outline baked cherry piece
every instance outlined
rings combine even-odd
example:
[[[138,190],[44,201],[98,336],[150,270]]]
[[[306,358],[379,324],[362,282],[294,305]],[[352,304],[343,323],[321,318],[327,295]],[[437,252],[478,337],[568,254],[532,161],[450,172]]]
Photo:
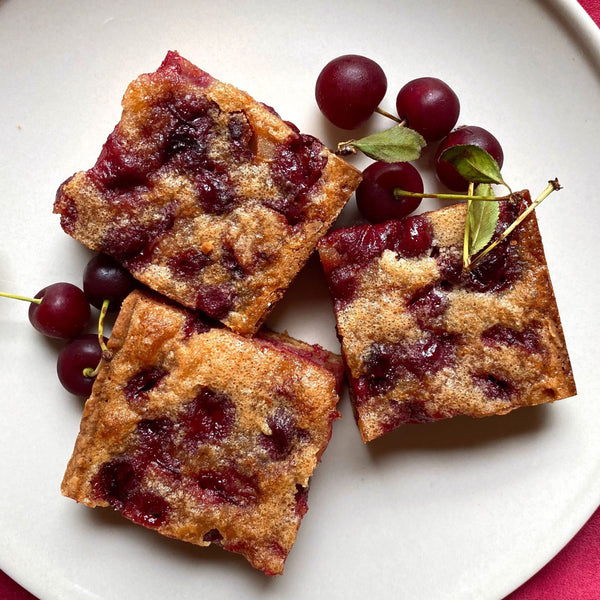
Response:
[[[363,179],[356,191],[356,199],[357,205],[363,217],[372,223],[378,223],[389,220],[403,218],[415,210],[421,204],[421,199],[409,197],[396,197],[393,190],[398,189],[415,193],[423,193],[423,181],[415,167],[406,162],[387,163],[383,162],[375,162],[367,167],[363,172]]]
[[[99,344],[98,336],[93,334],[86,334],[68,342],[59,353],[57,363],[57,375],[64,388],[72,394],[86,398],[90,396],[95,377],[86,376],[84,369],[96,369],[102,357],[102,350]]]
[[[97,254],[87,263],[83,277],[83,286],[84,292],[90,304],[101,310],[104,300],[109,300],[108,311],[118,311],[124,299],[136,286],[136,282],[129,272],[116,260],[106,254]]]
[[[303,133],[243,91],[218,81],[173,51],[168,53],[158,70],[140,76],[129,85],[123,99],[123,117],[110,134],[94,166],[67,179],[58,190],[54,206],[65,232],[92,250],[114,257],[137,281],[190,309],[201,311],[239,333],[253,335],[314,250],[317,240],[326,233],[360,182],[360,172],[327,149],[318,139]],[[105,279],[90,293],[97,304],[108,295]],[[108,305],[117,308],[117,299]]]
[[[366,57],[358,55],[343,55],[329,62],[322,70],[317,79],[315,90],[316,101],[321,111],[331,123],[343,129],[354,129],[366,121],[373,113],[385,95],[387,88],[387,79],[381,67],[374,61]]]
[[[436,173],[440,181],[450,189],[454,191],[462,192],[467,190],[469,184],[456,170],[453,165],[440,159],[442,152],[447,149],[459,145],[475,145],[480,147],[490,154],[496,161],[501,169],[503,162],[503,151],[497,139],[488,130],[475,126],[462,126],[451,132],[446,138],[441,141],[435,156],[435,163]]]
[[[124,517],[167,536],[205,546],[214,543],[246,557],[252,565],[270,575],[281,573],[306,509],[308,483],[330,439],[343,371],[341,358],[319,347],[261,329],[254,337],[243,337],[224,327],[212,327],[208,321],[201,327],[189,327],[198,315],[165,300],[136,290],[125,299],[107,346],[112,353],[111,361],[103,361],[83,416],[79,436],[63,481],[62,493],[90,506],[109,506],[121,512]]]
[[[447,84],[438,78],[430,77],[423,77],[411,81],[402,87],[397,96],[396,103],[397,112],[401,119],[406,119],[408,126],[421,134],[427,142],[438,140],[447,135],[456,124],[460,111],[460,103],[457,95]]]
[[[71,339],[80,335],[87,327],[90,320],[91,312],[89,304],[83,291],[71,283],[60,282],[48,286],[39,291],[35,296],[36,299],[41,299],[41,303],[31,303],[29,307],[29,319],[34,328],[48,337],[62,339]]]
[[[466,204],[461,203],[434,211],[374,225],[364,225],[331,231],[317,246],[330,287],[354,410],[362,440],[368,442],[405,423],[421,423],[461,415],[476,417],[504,414],[521,406],[534,405],[575,395],[576,391],[535,216],[528,217],[512,234],[468,273],[461,267]],[[495,240],[530,202],[529,194],[522,194],[516,203],[502,203]]]

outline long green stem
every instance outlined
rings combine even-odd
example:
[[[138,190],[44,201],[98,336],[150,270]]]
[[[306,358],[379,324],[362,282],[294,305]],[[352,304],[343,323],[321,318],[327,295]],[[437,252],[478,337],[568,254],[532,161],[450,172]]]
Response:
[[[104,341],[104,337],[103,333],[104,323],[109,304],[109,299],[104,299],[100,312],[98,324],[98,341],[103,353],[108,353],[109,350]],[[98,374],[101,362],[93,369],[90,367],[86,367],[83,371],[83,375],[86,377],[94,377]]]
[[[509,226],[503,232],[495,241],[479,253],[470,263],[470,268],[472,268],[481,261],[481,259],[508,237],[512,231],[522,223],[537,207],[544,200],[553,192],[561,189],[561,186],[557,178],[548,182],[548,184],[544,190],[528,208]]]
[[[104,337],[103,333],[104,323],[109,304],[109,300],[105,299],[103,302],[100,313],[98,327],[98,336],[99,344],[104,353],[109,351],[104,341]]]
[[[393,120],[398,123],[404,125],[405,121],[402,120],[381,108],[377,107],[374,111],[388,118]]]
[[[39,304],[43,301],[42,300],[41,298],[34,298],[18,295],[1,292],[0,291],[0,296],[13,299],[30,302],[31,303]]]
[[[469,242],[470,238],[470,221],[469,217],[472,201],[473,199],[474,183],[470,182],[469,184],[468,191],[467,210],[466,215],[464,235],[463,242],[463,266],[465,269],[469,269],[470,257],[470,251],[469,253],[470,246]]]
[[[465,194],[450,194],[442,193],[438,194],[430,193],[418,193],[405,191],[400,188],[395,188],[393,192],[396,198],[403,197],[428,198],[432,198],[446,200],[465,200]],[[489,196],[475,195],[469,196],[472,200],[495,201],[499,200],[502,201],[506,201],[511,200],[512,195],[508,195],[495,197],[496,196]]]

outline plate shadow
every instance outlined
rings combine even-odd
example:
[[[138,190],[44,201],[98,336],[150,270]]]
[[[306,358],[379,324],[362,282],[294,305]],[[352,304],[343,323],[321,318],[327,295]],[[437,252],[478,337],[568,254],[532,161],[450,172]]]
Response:
[[[445,451],[451,449],[456,450],[488,445],[506,439],[531,435],[544,429],[550,417],[547,405],[535,407],[524,407],[505,415],[488,417],[477,419],[461,416],[446,420],[425,424],[407,424],[367,444],[370,456],[374,460],[393,453],[411,450]]]

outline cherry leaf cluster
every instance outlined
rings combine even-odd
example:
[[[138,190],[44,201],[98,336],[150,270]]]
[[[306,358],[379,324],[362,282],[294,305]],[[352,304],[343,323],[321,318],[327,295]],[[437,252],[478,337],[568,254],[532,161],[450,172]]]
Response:
[[[527,209],[492,242],[499,218],[499,201],[512,201],[522,194],[513,193],[502,177],[499,166],[493,157],[481,147],[474,145],[457,145],[442,152],[442,159],[454,166],[458,173],[470,182],[467,198],[467,216],[465,224],[463,259],[465,269],[473,268],[480,260],[507,237],[552,192],[562,189],[557,179],[549,181],[545,189]],[[510,194],[499,198],[495,197],[491,184],[502,184],[508,188]]]

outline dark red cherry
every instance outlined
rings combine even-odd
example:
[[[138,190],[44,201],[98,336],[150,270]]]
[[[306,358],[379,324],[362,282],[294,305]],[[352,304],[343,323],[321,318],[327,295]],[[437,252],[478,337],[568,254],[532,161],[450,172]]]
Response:
[[[447,135],[456,124],[460,111],[460,102],[454,91],[442,80],[432,77],[423,77],[411,81],[401,88],[396,101],[396,107],[400,118],[406,119],[408,126],[421,134],[427,142],[438,140]]]
[[[129,272],[121,264],[111,257],[105,254],[98,254],[91,259],[86,266],[83,277],[83,288],[86,296],[90,303],[97,308],[101,309],[104,299],[109,300],[108,311],[118,311],[123,300],[134,289],[136,284],[134,279]]]
[[[332,60],[323,68],[316,82],[315,95],[318,106],[324,115],[335,125],[343,129],[355,129],[369,118],[383,98],[387,89],[387,79],[381,67],[371,59],[358,55],[345,55]]]
[[[61,339],[71,339],[80,336],[88,325],[91,313],[89,304],[83,291],[73,284],[61,282],[50,285],[42,289],[35,295],[36,299],[41,298],[41,304],[31,303],[29,309],[29,319],[34,328],[46,336]]]
[[[462,126],[453,131],[445,138],[441,142],[436,153],[435,158],[436,173],[442,183],[452,190],[462,192],[467,190],[469,184],[456,170],[451,164],[440,159],[441,155],[446,149],[459,145],[475,145],[480,147],[490,154],[496,161],[499,167],[502,168],[504,155],[499,142],[490,132],[480,127],[472,126]]]
[[[86,334],[67,343],[58,355],[57,364],[57,372],[59,380],[65,389],[76,396],[89,397],[95,378],[84,374],[84,369],[94,370],[99,364],[102,354],[97,335],[93,334]]]
[[[356,201],[361,214],[372,223],[377,223],[389,220],[403,218],[415,210],[421,202],[421,198],[405,197],[398,197],[394,196],[394,190],[398,188],[408,192],[423,193],[423,181],[415,167],[406,162],[387,163],[383,162],[375,162],[363,171],[363,179],[356,191]]]

